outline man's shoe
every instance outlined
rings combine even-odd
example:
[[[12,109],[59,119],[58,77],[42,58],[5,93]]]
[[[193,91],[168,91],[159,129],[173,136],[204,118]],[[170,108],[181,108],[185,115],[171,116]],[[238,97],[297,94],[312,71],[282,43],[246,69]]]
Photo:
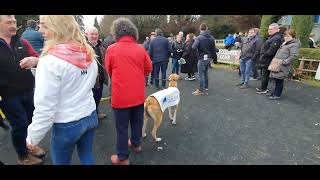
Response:
[[[246,84],[244,84],[240,86],[240,89],[247,89],[248,87],[248,85]]]
[[[25,157],[18,157],[17,162],[20,165],[39,165],[43,163],[44,162],[40,159],[30,154],[29,154]]]
[[[280,97],[276,96],[271,96],[267,98],[270,100],[275,100],[280,99]]]
[[[30,154],[38,158],[41,158],[45,156],[46,154],[46,153],[43,149],[38,146],[35,146],[35,149],[31,152],[29,152]]]
[[[255,88],[259,90],[256,90],[256,93],[259,94],[265,94],[269,92],[269,90],[268,89],[264,90],[262,90],[257,88]]]
[[[245,84],[241,82],[242,83],[238,83],[234,86],[241,86]]]
[[[128,147],[130,147],[135,154],[137,154],[141,152],[142,150],[142,146],[140,145],[136,147],[133,145],[132,144],[130,139],[128,139]]]
[[[106,114],[102,113],[98,113],[98,119],[102,119],[106,118]]]
[[[188,77],[187,77],[184,79],[190,81],[192,79]]]
[[[265,95],[268,96],[273,96],[274,95],[273,92],[269,92]]]
[[[113,165],[129,165],[130,164],[129,159],[124,160],[120,160],[118,159],[118,155],[112,155],[111,157],[111,161]]]
[[[208,92],[209,89],[207,88],[205,88],[204,95],[208,96],[209,95]]]
[[[202,92],[198,89],[196,90],[192,93],[192,94],[196,96],[204,95],[204,92]]]

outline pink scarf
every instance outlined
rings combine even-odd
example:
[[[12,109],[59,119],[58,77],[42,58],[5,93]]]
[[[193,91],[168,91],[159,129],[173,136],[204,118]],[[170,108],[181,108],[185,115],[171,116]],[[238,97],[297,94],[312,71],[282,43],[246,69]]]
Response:
[[[55,56],[82,69],[87,69],[90,64],[91,64],[92,60],[93,59],[90,59],[85,48],[80,48],[80,47],[73,44],[58,44],[51,48],[48,52],[48,54]]]

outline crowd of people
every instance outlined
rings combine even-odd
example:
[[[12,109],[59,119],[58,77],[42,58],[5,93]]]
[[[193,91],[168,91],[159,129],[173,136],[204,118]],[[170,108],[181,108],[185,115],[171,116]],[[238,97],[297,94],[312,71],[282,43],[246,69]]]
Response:
[[[99,109],[99,103],[101,99],[104,85],[108,85],[111,92],[111,105],[115,120],[117,136],[116,153],[110,157],[112,164],[129,165],[129,147],[135,153],[139,153],[143,150],[141,144],[143,120],[143,111],[147,85],[155,86],[157,90],[166,89],[167,70],[170,59],[172,64],[172,74],[187,73],[185,80],[195,81],[197,72],[199,81],[198,88],[191,93],[196,96],[209,95],[209,84],[208,69],[217,57],[217,49],[215,45],[215,40],[205,23],[200,24],[198,37],[193,33],[187,34],[185,39],[182,31],[171,41],[163,35],[162,29],[156,28],[141,46],[137,43],[139,37],[138,29],[129,19],[123,18],[116,19],[110,28],[111,35],[102,42],[99,38],[99,31],[93,27],[88,28],[85,34],[82,33],[78,24],[72,15],[41,15],[39,24],[35,21],[28,21],[28,28],[20,38],[16,33],[17,27],[14,15],[0,15],[0,73],[6,75],[0,77],[0,108],[10,122],[12,143],[17,154],[17,163],[21,165],[33,165],[42,163],[42,158],[47,153],[38,145],[49,130],[52,128],[50,150],[53,165],[64,165],[71,164],[72,154],[76,146],[81,163],[86,165],[95,164],[93,149],[94,134],[100,120],[108,116]],[[240,82],[236,85],[243,89],[249,88],[250,73],[260,70],[261,86],[255,89],[257,94],[269,94],[269,99],[279,99],[282,94],[284,79],[288,76],[292,62],[297,57],[300,43],[296,38],[296,34],[292,29],[280,30],[278,24],[272,23],[268,28],[269,38],[263,43],[258,28],[249,29],[247,38],[242,39],[240,32],[233,41],[230,37],[225,43],[234,42],[241,52],[240,57],[240,67],[241,75]],[[269,78],[275,79],[276,85],[273,91],[269,93],[268,86]],[[36,75],[32,74],[31,69],[36,67]],[[129,138],[129,124],[131,133]]]
[[[299,40],[296,37],[296,33],[291,29],[287,29],[283,27],[279,27],[278,23],[273,23],[269,25],[268,30],[269,38],[264,42],[262,42],[262,39],[259,35],[259,29],[255,28],[251,28],[248,32],[248,37],[244,39],[240,46],[240,74],[241,76],[240,81],[237,85],[242,89],[246,89],[250,86],[248,85],[251,74],[258,77],[258,69],[260,72],[261,86],[256,88],[256,94],[266,94],[270,100],[280,99],[281,95],[282,95],[284,79],[288,77],[293,61],[298,57],[299,49],[301,45]],[[273,91],[269,91],[268,86],[269,82],[269,78],[274,79],[275,83],[275,88]]]

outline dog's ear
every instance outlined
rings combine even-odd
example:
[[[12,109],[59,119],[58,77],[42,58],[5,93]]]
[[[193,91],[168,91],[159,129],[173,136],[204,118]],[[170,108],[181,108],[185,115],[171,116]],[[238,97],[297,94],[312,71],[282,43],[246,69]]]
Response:
[[[171,74],[168,78],[169,81],[172,81],[173,77],[173,74]]]

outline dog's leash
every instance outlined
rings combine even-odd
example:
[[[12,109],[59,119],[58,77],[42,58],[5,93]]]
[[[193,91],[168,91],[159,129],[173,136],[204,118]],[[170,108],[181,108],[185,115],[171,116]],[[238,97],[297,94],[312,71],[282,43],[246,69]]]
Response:
[[[154,79],[156,80],[169,81],[168,79],[155,78]]]

